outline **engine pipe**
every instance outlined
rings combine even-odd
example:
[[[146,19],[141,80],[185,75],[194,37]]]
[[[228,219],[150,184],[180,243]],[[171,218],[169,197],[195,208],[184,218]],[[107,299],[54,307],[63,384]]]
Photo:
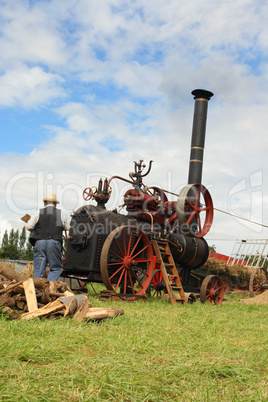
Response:
[[[206,126],[207,114],[208,102],[214,94],[209,91],[201,89],[196,89],[191,92],[194,97],[195,103],[192,133],[191,148],[188,180],[188,184],[201,184],[202,177],[203,159]]]

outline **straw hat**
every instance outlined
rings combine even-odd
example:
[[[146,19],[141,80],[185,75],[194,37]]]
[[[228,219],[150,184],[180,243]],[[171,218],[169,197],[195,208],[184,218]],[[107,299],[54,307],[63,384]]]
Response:
[[[42,200],[45,202],[47,201],[48,202],[58,203],[56,204],[60,203],[59,202],[56,197],[56,194],[54,193],[48,193],[46,197]]]

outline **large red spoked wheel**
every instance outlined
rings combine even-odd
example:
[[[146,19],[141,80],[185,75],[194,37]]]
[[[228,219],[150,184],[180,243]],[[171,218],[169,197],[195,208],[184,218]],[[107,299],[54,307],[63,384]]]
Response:
[[[147,236],[140,228],[133,226],[120,226],[111,232],[106,239],[103,245],[100,262],[100,268],[103,282],[107,289],[123,294],[142,295],[146,290],[150,284],[152,278],[154,266],[154,259],[152,246]]]
[[[211,196],[209,192],[206,187],[200,184],[192,184],[184,187],[180,193],[177,204],[177,214],[179,222],[182,228],[187,233],[193,236],[198,237],[202,237],[206,235],[210,229],[212,224],[213,218],[213,204]]]
[[[200,301],[203,303],[208,302],[213,303],[217,305],[222,303],[224,295],[224,291],[222,282],[220,277],[216,275],[209,275],[203,280],[200,291]]]
[[[166,293],[166,288],[161,270],[159,269],[157,269],[153,271],[153,276],[149,287],[147,288],[146,293],[151,296],[154,297],[160,297],[164,294],[162,293]]]
[[[250,297],[254,297],[262,293],[266,290],[268,289],[268,274],[265,268],[255,268],[250,277],[249,285],[249,289]]]

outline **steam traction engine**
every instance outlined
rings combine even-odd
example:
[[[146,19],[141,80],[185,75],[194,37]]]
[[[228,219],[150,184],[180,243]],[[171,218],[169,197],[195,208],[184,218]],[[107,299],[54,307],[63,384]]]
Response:
[[[134,172],[129,174],[129,180],[116,175],[104,181],[100,178],[97,189],[86,188],[82,194],[85,201],[95,200],[97,205],[87,204],[78,209],[72,216],[65,260],[62,276],[90,282],[104,283],[107,289],[124,297],[141,295],[151,290],[153,294],[159,294],[163,291],[168,293],[171,300],[187,301],[186,293],[200,293],[200,300],[221,303],[223,296],[222,285],[219,277],[215,276],[205,278],[201,291],[189,283],[190,272],[204,264],[209,256],[208,246],[203,237],[210,229],[213,218],[213,204],[209,192],[201,183],[204,144],[208,101],[214,95],[210,92],[203,90],[193,90],[195,102],[188,185],[183,188],[178,197],[178,201],[169,201],[165,190],[157,187],[147,187],[143,182],[143,178],[149,174],[152,166],[151,160],[147,169],[142,160],[134,163]],[[124,204],[127,214],[121,214],[116,211],[109,211],[104,207],[111,195],[111,183],[115,178],[130,184],[134,187],[124,194]],[[174,288],[180,292],[174,297]]]

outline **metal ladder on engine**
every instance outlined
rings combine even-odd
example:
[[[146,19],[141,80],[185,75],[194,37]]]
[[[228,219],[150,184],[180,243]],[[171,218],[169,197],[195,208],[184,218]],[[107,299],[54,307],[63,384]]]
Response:
[[[163,278],[168,294],[171,304],[183,303],[187,303],[184,292],[174,260],[167,241],[163,240],[152,240],[152,244],[157,258],[160,263],[161,271]]]

